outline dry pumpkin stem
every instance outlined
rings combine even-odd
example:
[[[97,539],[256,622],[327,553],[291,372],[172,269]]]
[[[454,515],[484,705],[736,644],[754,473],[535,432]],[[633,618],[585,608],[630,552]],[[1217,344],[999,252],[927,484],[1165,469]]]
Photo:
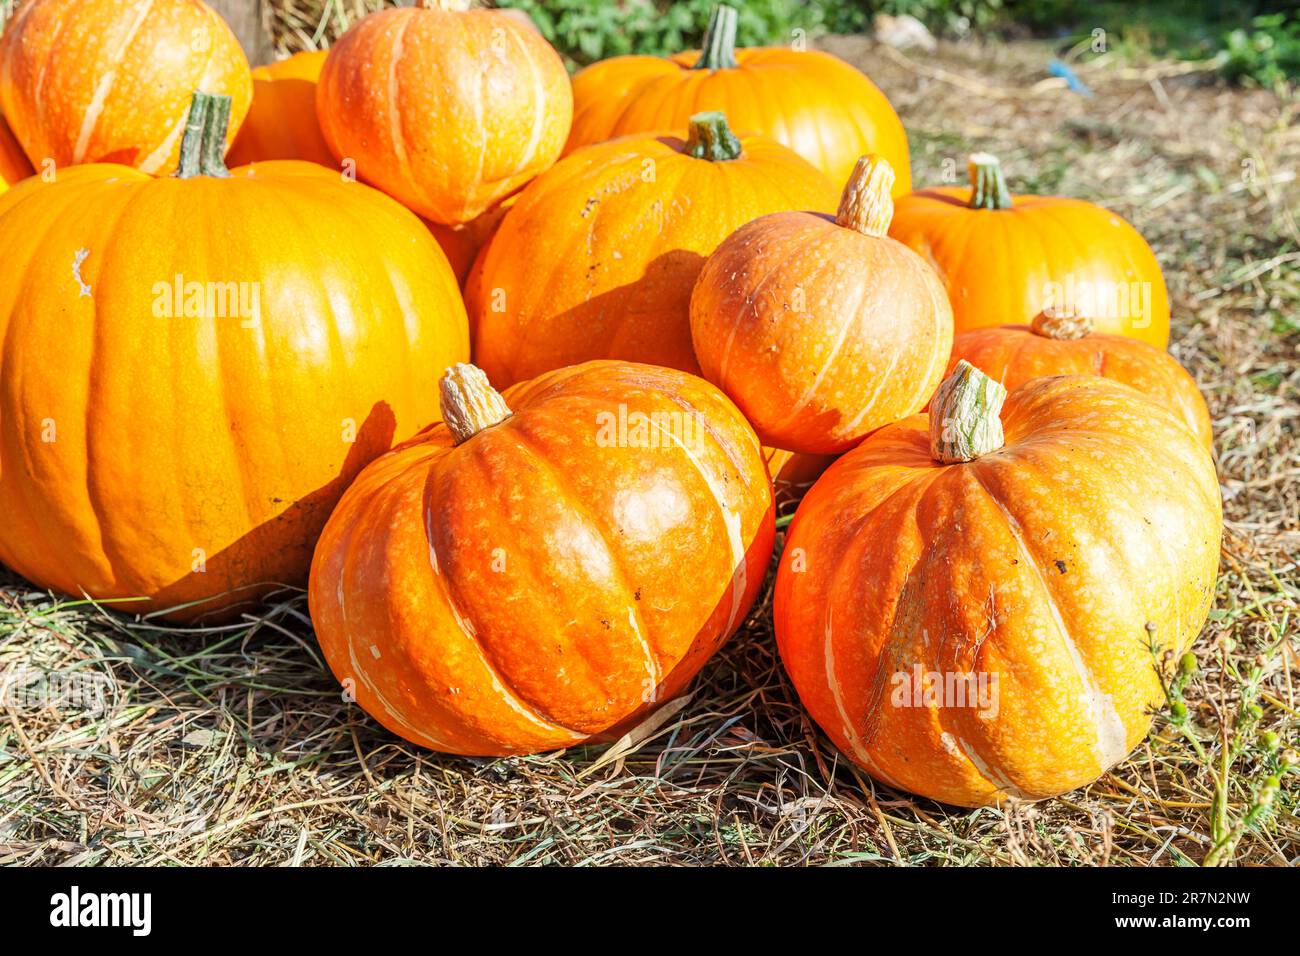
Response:
[[[1294,134],[1295,106],[1268,90],[1233,89],[1177,75],[1179,64],[1126,64],[1120,55],[1081,68],[1094,97],[935,96],[935,83],[878,52],[866,38],[830,37],[816,44],[861,66],[888,91],[907,124],[919,184],[939,182],[944,163],[974,147],[996,148],[1033,192],[1062,192],[1102,201],[1135,223],[1165,263],[1174,314],[1173,352],[1203,386],[1213,417],[1226,529],[1214,611],[1193,649],[1196,664],[1133,756],[1090,786],[1055,800],[972,811],[940,806],[879,785],[836,752],[807,718],[775,655],[767,596],[692,685],[690,702],[652,734],[593,771],[608,747],[502,760],[449,759],[405,744],[346,701],[320,658],[301,593],[287,589],[241,620],[219,628],[181,628],[50,595],[0,569],[0,685],[36,670],[50,687],[102,688],[106,709],[0,698],[0,864],[369,865],[373,864],[1098,865],[1294,864],[1300,845],[1296,766],[1300,744],[1300,673],[1295,634],[1300,607],[1300,367],[1300,275],[1297,271],[1300,141]],[[323,45],[384,0],[270,0],[277,47],[287,51]],[[995,88],[1018,89],[1042,66],[1042,45],[1016,42],[979,52],[942,42],[928,63]]]
[[[512,414],[504,399],[490,384],[485,373],[474,365],[459,363],[447,370],[440,382],[440,407],[443,419],[455,437],[458,445],[480,432],[509,418]]]
[[[1056,340],[1074,340],[1088,336],[1092,331],[1092,323],[1089,317],[1074,307],[1062,306],[1047,306],[1030,322],[1033,333]]]
[[[887,235],[894,209],[891,192],[895,179],[895,174],[891,166],[883,157],[868,155],[859,159],[843,191],[838,209],[836,221],[840,225],[871,236],[882,237]]]
[[[930,402],[929,419],[931,453],[935,460],[947,464],[971,461],[997,450],[1004,445],[1004,432],[999,415],[1007,393],[1007,389],[963,359],[939,386]]]

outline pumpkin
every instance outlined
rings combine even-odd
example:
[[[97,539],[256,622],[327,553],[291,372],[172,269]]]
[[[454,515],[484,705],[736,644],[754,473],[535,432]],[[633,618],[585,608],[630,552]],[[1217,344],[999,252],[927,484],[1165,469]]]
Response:
[[[279,160],[226,173],[221,160],[229,98],[197,94],[177,176],[155,179],[123,165],[95,164],[64,169],[53,183],[34,176],[0,196],[0,349],[0,560],[42,587],[102,599],[146,598],[123,605],[126,610],[174,609],[173,617],[211,616],[264,592],[264,583],[305,583],[315,538],[344,488],[363,466],[436,416],[437,370],[468,356],[468,326],[454,278],[431,236],[415,216],[381,193],[310,163]]]
[[[955,337],[949,373],[959,360],[966,360],[1011,390],[1031,379],[1055,375],[1100,375],[1133,387],[1166,406],[1195,433],[1208,450],[1214,446],[1211,423],[1205,399],[1187,371],[1166,351],[1127,337],[1093,332],[1091,319],[1075,310],[1050,306],[1038,314],[1029,325],[1010,325],[969,330]]]
[[[248,110],[253,90],[249,66],[240,45],[222,18],[199,0],[30,0],[22,5],[0,39],[0,105],[29,158],[38,165],[48,159],[59,168],[75,164],[105,162],[124,164],[155,175],[175,168],[192,95],[196,90],[229,95],[232,99],[229,143]]]
[[[1049,305],[1075,308],[1090,315],[1098,332],[1132,337],[1164,349],[1168,344],[1170,315],[1166,287],[1156,257],[1138,232],[1118,215],[1085,201],[1061,197],[1010,194],[998,159],[979,152],[969,157],[970,188],[946,187],[923,190],[898,200],[889,233],[932,263],[943,279],[953,306],[956,331],[1031,319]]]
[[[315,101],[317,84],[328,51],[306,51],[271,64],[258,67],[252,70],[253,90],[252,105],[227,158],[230,165],[244,165],[260,161],[284,159],[304,160],[335,169],[339,167],[325,140],[316,117]]]
[[[892,168],[880,157],[863,157],[845,187],[836,218],[811,212],[780,212],[754,219],[723,241],[704,265],[691,297],[690,316],[694,349],[705,377],[723,389],[740,407],[766,445],[807,453],[830,454],[846,451],[873,430],[921,410],[941,379],[952,346],[953,314],[942,285],[932,269],[911,250],[886,235],[891,213]]]
[[[4,117],[0,114],[0,194],[10,186],[33,174],[33,169],[25,154],[10,130]]]
[[[1149,730],[1151,707],[1164,699],[1155,665],[1188,647],[1207,617],[1214,590],[1222,523],[1216,471],[1197,438],[1162,406],[1127,386],[1095,375],[1039,378],[1011,393],[962,361],[931,402],[930,412],[884,427],[837,461],[803,499],[786,539],[774,591],[774,623],[781,658],[811,716],[842,751],[879,781],[948,804],[975,806],[1056,795],[1090,782],[1126,756]]]
[[[419,0],[417,7],[381,10],[355,23],[329,52],[317,91],[317,113],[326,139],[335,157],[355,160],[358,175],[432,221],[455,226],[476,218],[553,164],[561,152],[572,117],[572,93],[567,73],[556,51],[535,30],[496,10],[467,10],[467,0]]]
[[[708,112],[692,118],[686,136],[631,137],[589,147],[564,159],[526,188],[483,253],[478,277],[467,283],[466,294],[474,329],[476,361],[495,383],[511,384],[562,366],[598,358],[636,360],[697,373],[698,368],[691,341],[689,307],[691,291],[705,259],[732,230],[758,216],[783,209],[834,209],[835,191],[825,177],[790,150],[763,136],[733,136],[723,115]]]
[[[723,4],[714,8],[701,51],[682,53],[667,59],[649,56],[620,56],[598,62],[580,71],[573,79],[574,117],[565,154],[583,146],[625,135],[681,128],[692,114],[704,111],[724,111],[737,131],[764,133],[793,149],[837,183],[847,180],[859,156],[870,152],[884,156],[897,171],[896,195],[908,193],[911,182],[907,139],[901,121],[882,92],[862,73],[831,54],[813,50],[779,47],[735,49],[737,11]]]
[[[345,494],[321,536],[312,567],[309,601],[318,639],[333,673],[369,714],[405,739],[443,752],[471,755],[508,755],[550,750],[617,736],[681,690],[744,619],[762,586],[774,539],[772,494],[754,433],[733,405],[709,383],[681,372],[631,363],[594,362],[553,372],[498,394],[475,366],[456,366],[442,379],[442,423],[371,464]]]

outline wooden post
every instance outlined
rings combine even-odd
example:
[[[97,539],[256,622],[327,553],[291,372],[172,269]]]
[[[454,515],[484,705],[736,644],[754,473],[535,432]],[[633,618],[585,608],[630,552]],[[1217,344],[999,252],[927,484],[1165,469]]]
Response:
[[[265,18],[265,0],[206,0],[226,21],[242,45],[251,64],[255,66],[268,62],[274,58],[272,39]]]

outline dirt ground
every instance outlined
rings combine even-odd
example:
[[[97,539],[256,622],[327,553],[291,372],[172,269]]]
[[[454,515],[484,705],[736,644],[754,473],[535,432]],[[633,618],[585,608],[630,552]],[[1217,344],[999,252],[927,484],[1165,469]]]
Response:
[[[1295,864],[1300,858],[1300,773],[1283,773],[1280,791],[1264,784],[1293,757],[1300,725],[1295,621],[1300,607],[1300,439],[1300,257],[1297,102],[1268,92],[1227,88],[1197,68],[1105,57],[1080,72],[1096,95],[1084,98],[1045,78],[1051,51],[1041,44],[944,45],[938,54],[904,57],[857,38],[833,38],[821,44],[862,67],[892,97],[910,133],[916,184],[934,184],[976,148],[999,154],[1015,191],[1065,193],[1099,202],[1127,217],[1150,240],[1165,270],[1174,311],[1173,352],[1201,383],[1212,412],[1227,524],[1215,611],[1195,647],[1201,667],[1185,693],[1186,721],[1158,714],[1152,734],[1128,761],[1088,788],[1051,801],[969,812],[892,792],[846,763],[808,721],[776,658],[767,596],[748,625],[704,671],[685,702],[645,739],[521,759],[475,760],[445,757],[408,746],[342,700],[316,649],[300,594],[221,632],[186,633],[53,599],[10,577],[0,579],[0,676],[26,666],[91,676],[111,705],[92,718],[8,706],[0,714],[0,863],[17,864],[848,864]]]

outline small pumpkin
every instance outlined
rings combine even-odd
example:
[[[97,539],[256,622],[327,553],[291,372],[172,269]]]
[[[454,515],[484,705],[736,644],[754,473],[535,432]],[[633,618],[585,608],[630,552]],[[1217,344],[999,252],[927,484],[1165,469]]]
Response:
[[[230,143],[249,108],[253,86],[245,54],[223,19],[202,0],[29,0],[20,7],[0,38],[0,105],[28,157],[38,165],[48,158],[59,168],[75,164],[102,162],[124,164],[155,175],[175,168],[192,95],[196,90],[231,96]]]
[[[314,540],[342,491],[365,464],[437,416],[437,369],[468,357],[468,326],[454,278],[428,231],[415,216],[381,193],[309,162],[273,161],[230,171],[222,164],[229,99],[197,93],[176,176],[156,179],[126,166],[97,163],[63,169],[53,183],[34,176],[0,196],[0,260],[10,264],[0,280],[0,561],[45,588],[102,599],[146,599],[121,605],[127,611],[173,609],[173,617],[217,616],[279,584],[305,583]]]
[[[791,151],[762,135],[734,137],[723,114],[705,113],[692,118],[685,139],[668,135],[626,138],[593,146],[568,156],[529,186],[504,218],[466,290],[475,336],[475,360],[496,383],[513,383],[565,365],[601,358],[635,360],[698,373],[690,332],[689,305],[692,288],[706,258],[732,230],[758,216],[784,209],[834,209],[835,191],[823,175]]]
[[[1033,378],[1057,375],[1099,375],[1127,384],[1166,406],[1210,449],[1213,445],[1211,422],[1205,400],[1192,377],[1168,352],[1131,338],[1094,332],[1089,318],[1076,310],[1049,306],[1037,315],[1029,325],[1010,325],[969,330],[955,337],[948,373],[962,360],[969,362],[1012,391]]]
[[[0,194],[10,186],[33,174],[33,169],[21,147],[13,135],[4,117],[0,114]]]
[[[1166,287],[1158,262],[1142,236],[1120,216],[1083,200],[1061,197],[1011,194],[996,156],[976,152],[969,160],[970,188],[944,187],[923,190],[898,200],[889,233],[931,263],[943,279],[953,306],[956,331],[1031,319],[1049,305],[1075,308],[1090,315],[1098,332],[1132,337],[1164,349],[1168,345],[1170,312]]]
[[[1148,731],[1152,706],[1164,701],[1156,665],[1188,648],[1206,619],[1213,597],[1222,525],[1216,470],[1198,439],[1161,405],[1125,385],[1095,376],[1040,377],[1011,393],[962,361],[924,414],[884,427],[837,461],[803,499],[786,539],[774,592],[774,621],[780,656],[811,716],[845,754],[883,783],[946,803],[971,806],[1052,796],[1086,784],[1124,758]]]
[[[475,366],[457,365],[442,379],[442,423],[368,466],[346,493],[322,534],[313,563],[309,596],[317,637],[333,672],[367,712],[403,738],[436,750],[467,755],[507,755],[550,750],[617,735],[680,691],[743,620],[762,587],[774,539],[772,494],[753,431],[727,398],[703,380],[672,370],[629,363],[594,362],[553,372],[498,394]]]
[[[317,112],[324,135],[335,157],[354,159],[358,175],[432,221],[459,226],[476,218],[550,166],[560,154],[572,119],[572,92],[567,73],[556,51],[534,30],[498,10],[468,9],[468,0],[420,0],[415,7],[380,10],[356,22],[329,51],[317,91]]]
[[[690,309],[694,348],[705,377],[723,389],[739,405],[765,444],[806,453],[833,454],[847,450],[873,430],[921,410],[942,378],[954,337],[952,311],[942,285],[932,269],[910,249],[886,235],[893,206],[889,195],[894,173],[884,158],[862,157],[845,187],[836,217],[807,212],[780,212],[754,219],[723,241],[705,264],[693,291]]]
[[[720,3],[712,13],[701,51],[681,53],[667,59],[649,56],[620,56],[594,63],[573,76],[574,118],[565,152],[620,136],[681,128],[693,114],[704,111],[725,112],[737,131],[764,133],[796,151],[838,184],[847,180],[859,155],[873,152],[886,158],[896,171],[895,195],[908,193],[911,181],[907,138],[901,122],[886,97],[864,74],[831,54],[814,50],[779,47],[735,49],[737,17],[735,9]]]
[[[339,166],[321,132],[315,110],[316,88],[328,51],[306,51],[252,70],[253,90],[252,105],[227,158],[229,165],[244,165],[261,161],[285,159],[304,160],[335,169]]]

